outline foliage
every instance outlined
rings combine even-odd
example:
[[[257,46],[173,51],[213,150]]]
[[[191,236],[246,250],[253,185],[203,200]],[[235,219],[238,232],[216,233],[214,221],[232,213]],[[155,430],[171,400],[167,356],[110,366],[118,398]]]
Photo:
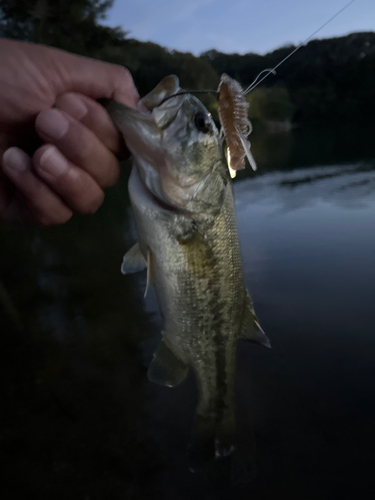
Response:
[[[246,88],[263,69],[274,67],[296,47],[285,46],[263,56],[253,53],[243,54],[225,54],[213,49],[196,58],[193,54],[169,50],[156,44],[127,38],[127,33],[120,28],[102,26],[101,22],[114,0],[77,0],[70,2],[59,0],[2,0],[0,8],[0,35],[8,37],[41,43],[126,66],[131,72],[141,95],[145,94],[166,75],[175,74],[180,78],[181,86],[188,89],[217,89],[220,74],[225,72],[237,80]],[[249,94],[251,117],[269,120],[290,120],[302,122],[316,122],[331,120],[350,121],[371,119],[375,112],[375,32],[349,34],[343,37],[311,41],[278,68],[276,76],[270,75],[260,87]],[[217,102],[215,96],[199,96],[217,118]]]
[[[0,31],[3,36],[37,43],[41,43],[84,55],[95,55],[96,51],[109,45],[115,46],[124,41],[126,34],[119,28],[111,28],[100,25],[100,21],[105,17],[105,12],[113,5],[113,0],[76,0],[72,2],[66,2],[62,0],[2,0],[0,10]]]
[[[179,77],[181,86],[187,89],[216,89],[219,82],[219,78],[216,72],[208,62],[202,59],[197,58],[190,53],[184,53],[176,51],[170,51],[156,44],[149,42],[140,42],[136,40],[129,40],[123,55],[123,63],[131,72],[141,95],[145,94],[158,84],[161,79],[167,75],[171,74],[175,74]],[[216,99],[209,96],[200,96],[201,100],[213,111],[211,104]]]
[[[355,33],[342,37],[311,41],[278,68],[276,76],[270,75],[264,83],[268,87],[281,85],[288,90],[291,101],[295,108],[294,121],[317,122],[324,120],[361,120],[373,118],[375,108],[375,32]],[[231,54],[223,54],[212,50],[202,55],[219,72],[225,71],[246,86],[252,82],[261,70],[274,67],[296,47],[293,46],[283,47],[263,56]]]
[[[285,87],[275,87],[269,88],[263,87],[259,87],[247,95],[247,99],[250,105],[249,114],[249,118],[256,119],[274,121],[280,121],[291,120],[294,111],[294,107],[290,100],[289,93]]]

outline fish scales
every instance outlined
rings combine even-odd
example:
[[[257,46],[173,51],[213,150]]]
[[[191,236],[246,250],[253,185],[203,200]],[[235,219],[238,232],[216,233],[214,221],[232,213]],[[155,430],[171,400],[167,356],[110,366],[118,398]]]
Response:
[[[225,391],[226,377],[224,368],[227,361],[232,362],[233,343],[238,339],[240,325],[237,318],[241,315],[245,293],[242,277],[242,268],[233,203],[232,185],[227,185],[225,199],[221,210],[211,225],[203,224],[202,229],[197,222],[197,232],[205,230],[205,238],[192,238],[186,241],[176,238],[175,226],[184,224],[178,222],[178,215],[164,211],[150,211],[135,194],[138,189],[131,189],[133,183],[131,179],[130,191],[139,233],[142,237],[140,244],[145,254],[148,248],[153,256],[152,278],[165,320],[165,334],[173,350],[187,365],[191,366],[197,375],[204,406],[208,400],[216,399],[216,390]],[[214,373],[214,386],[208,382]],[[137,170],[133,170],[132,177],[137,175]]]

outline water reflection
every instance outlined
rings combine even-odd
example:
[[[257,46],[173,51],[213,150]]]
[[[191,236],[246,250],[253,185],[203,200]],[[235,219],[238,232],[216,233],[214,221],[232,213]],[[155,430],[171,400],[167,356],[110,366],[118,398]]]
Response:
[[[4,290],[0,304],[0,391],[2,396],[0,446],[2,498],[101,498],[226,499],[281,499],[287,491],[288,498],[372,498],[375,403],[375,311],[372,300],[375,295],[375,177],[373,143],[364,136],[350,142],[336,131],[303,136],[303,131],[294,131],[281,166],[277,164],[277,150],[272,152],[275,164],[267,163],[267,147],[257,175],[238,179],[235,189],[246,285],[252,293],[258,316],[273,345],[272,351],[241,341],[237,351],[236,400],[239,439],[250,448],[255,438],[257,475],[251,484],[234,488],[210,483],[188,471],[186,453],[198,394],[192,377],[174,390],[153,385],[146,380],[146,368],[159,337],[161,321],[153,295],[143,304],[144,280],[121,276],[119,269],[123,254],[135,240],[126,193],[126,178],[108,193],[106,204],[94,217],[78,217],[65,226],[37,232],[0,225],[0,281]]]
[[[269,207],[275,205],[275,210],[291,210],[304,207],[323,202],[343,207],[354,208],[366,207],[372,201],[375,189],[375,162],[363,162],[349,165],[321,166],[310,168],[305,168],[288,172],[274,172],[243,181],[236,186],[237,202],[239,208],[244,205],[249,205],[253,210],[253,203],[257,203],[262,199],[262,205]]]
[[[372,161],[375,156],[375,143],[373,139],[373,131],[371,127],[359,126],[353,127],[351,123],[344,123],[331,127],[320,124],[313,129],[309,128],[295,128],[287,132],[276,134],[267,133],[266,129],[259,124],[255,122],[253,132],[250,137],[252,146],[252,151],[257,162],[260,172],[276,170],[286,170],[299,169],[305,167],[315,167],[321,165],[337,165],[353,163],[368,160]],[[237,173],[240,178],[252,175],[251,169]]]

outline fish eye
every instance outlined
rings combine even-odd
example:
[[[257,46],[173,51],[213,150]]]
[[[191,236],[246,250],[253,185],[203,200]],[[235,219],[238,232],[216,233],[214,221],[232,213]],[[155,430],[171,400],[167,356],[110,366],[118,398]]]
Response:
[[[205,113],[201,112],[197,112],[194,117],[194,123],[197,129],[201,132],[205,134],[207,134],[211,129],[211,124],[209,118]]]

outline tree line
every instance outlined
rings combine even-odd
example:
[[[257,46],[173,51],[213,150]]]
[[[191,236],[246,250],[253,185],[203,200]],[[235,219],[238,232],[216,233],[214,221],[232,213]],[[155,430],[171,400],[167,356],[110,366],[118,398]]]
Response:
[[[120,28],[113,28],[101,24],[114,0],[77,0],[70,2],[59,0],[2,0],[0,8],[0,35],[12,38],[46,44],[79,54],[126,66],[131,72],[141,95],[145,94],[166,75],[175,74],[180,78],[181,86],[187,89],[216,89],[222,72],[228,73],[245,87],[251,83],[262,70],[273,67],[294,49],[293,45],[283,47],[265,55],[253,54],[227,54],[212,49],[198,56],[164,48],[155,43],[138,41],[129,37],[129,33]],[[363,121],[371,119],[375,111],[375,32],[364,32],[330,39],[312,40],[278,68],[276,76],[270,75],[258,88],[248,95],[250,106],[250,117],[254,119],[308,123],[324,121]],[[208,95],[202,99],[212,112],[216,114],[217,104],[214,97]]]

